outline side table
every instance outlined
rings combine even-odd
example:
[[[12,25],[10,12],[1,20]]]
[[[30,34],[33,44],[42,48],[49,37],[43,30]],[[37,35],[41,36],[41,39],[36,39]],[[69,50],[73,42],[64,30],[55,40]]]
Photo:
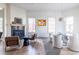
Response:
[[[29,38],[25,37],[23,38],[24,40],[24,42],[23,46],[28,46],[29,44]]]

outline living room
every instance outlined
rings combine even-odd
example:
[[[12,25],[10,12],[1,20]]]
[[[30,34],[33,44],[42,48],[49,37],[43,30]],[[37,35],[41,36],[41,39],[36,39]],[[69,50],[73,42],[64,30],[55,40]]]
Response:
[[[78,38],[79,28],[77,27],[79,24],[79,10],[78,12],[79,8],[79,3],[0,3],[0,25],[1,23],[0,27],[1,37],[0,42],[1,40],[0,45],[0,54],[3,55],[72,55],[79,54],[78,52],[79,50],[78,43],[79,45]],[[19,49],[15,49],[14,47],[16,45],[18,45],[17,40],[17,38],[19,38],[18,40],[21,41],[20,44],[21,45]],[[8,49],[10,50],[8,50],[6,49],[8,45],[15,45],[12,47]],[[14,40],[15,41],[10,41],[12,40]],[[8,43],[9,40],[10,42]]]

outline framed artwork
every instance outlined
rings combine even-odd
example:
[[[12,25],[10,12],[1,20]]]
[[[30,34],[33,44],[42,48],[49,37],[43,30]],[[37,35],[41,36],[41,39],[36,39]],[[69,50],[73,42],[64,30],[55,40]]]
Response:
[[[41,19],[37,20],[37,25],[40,26],[46,26],[46,19]]]

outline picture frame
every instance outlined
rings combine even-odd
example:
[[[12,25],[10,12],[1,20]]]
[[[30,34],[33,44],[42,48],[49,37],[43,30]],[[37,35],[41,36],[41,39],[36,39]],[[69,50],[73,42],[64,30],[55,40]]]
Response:
[[[37,25],[40,26],[46,26],[46,19],[38,19],[37,21]]]

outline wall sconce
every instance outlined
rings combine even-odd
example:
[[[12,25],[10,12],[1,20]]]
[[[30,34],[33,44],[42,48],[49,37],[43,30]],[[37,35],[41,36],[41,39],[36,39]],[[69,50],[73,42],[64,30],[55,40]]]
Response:
[[[4,9],[0,7],[0,10]]]
[[[61,17],[60,16],[59,21],[62,21],[63,19],[63,17]]]

